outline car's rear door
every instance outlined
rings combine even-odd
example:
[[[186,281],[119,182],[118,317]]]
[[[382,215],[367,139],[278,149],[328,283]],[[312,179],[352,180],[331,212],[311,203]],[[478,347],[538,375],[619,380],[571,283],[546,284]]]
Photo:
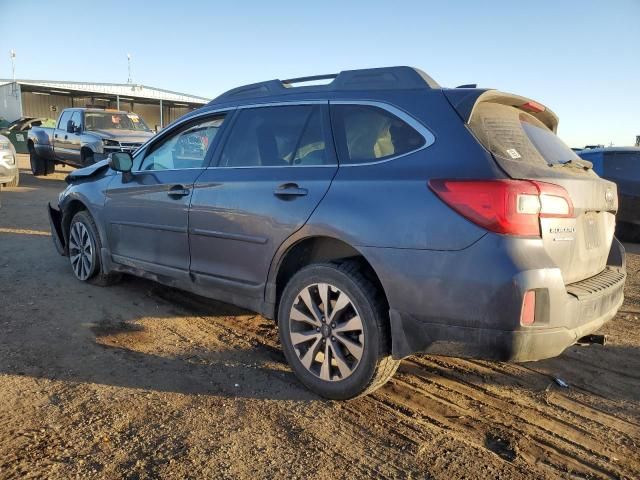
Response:
[[[188,236],[188,210],[195,182],[207,165],[218,134],[225,121],[225,114],[204,115],[178,126],[167,132],[137,155],[134,161],[134,171],[130,174],[118,174],[108,187],[104,206],[109,246],[114,262],[176,278],[187,279],[190,259]]]
[[[329,126],[327,101],[302,104],[239,108],[230,127],[229,134],[216,155],[214,166],[206,170],[196,183],[191,205],[189,220],[191,255],[191,272],[194,279],[209,291],[219,291],[236,294],[235,303],[251,305],[252,300],[261,300],[270,264],[278,247],[292,234],[303,226],[325,194],[337,170],[337,163]]]

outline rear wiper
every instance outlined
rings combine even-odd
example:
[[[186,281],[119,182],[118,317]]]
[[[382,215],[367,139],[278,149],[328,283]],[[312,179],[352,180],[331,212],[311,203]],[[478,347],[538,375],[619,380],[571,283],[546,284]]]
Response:
[[[570,160],[563,162],[555,163],[550,163],[547,165],[551,167],[560,166],[574,166],[578,168],[581,168],[585,170],[589,170],[593,168],[592,162],[583,159],[577,160],[570,159]]]

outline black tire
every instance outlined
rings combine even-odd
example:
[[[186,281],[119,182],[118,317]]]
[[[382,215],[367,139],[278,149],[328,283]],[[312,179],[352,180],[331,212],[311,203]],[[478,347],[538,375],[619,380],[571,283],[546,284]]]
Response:
[[[70,223],[68,237],[69,257],[71,266],[75,277],[81,281],[100,286],[108,286],[118,282],[121,278],[121,275],[117,273],[105,273],[101,261],[100,253],[101,249],[101,242],[98,230],[92,217],[87,211],[83,210],[75,214]],[[90,264],[86,270],[86,274],[79,275],[73,257],[78,250],[72,247],[75,241],[72,237],[75,227],[82,231],[82,226],[88,235],[88,239],[91,246],[90,252],[87,256],[90,260]],[[76,227],[76,223],[81,226]]]
[[[16,175],[12,181],[5,184],[3,184],[7,187],[18,187],[20,182],[20,173],[18,169],[16,172]]]
[[[30,162],[32,174],[35,176],[41,176],[46,175],[46,169],[45,160],[37,154],[32,147],[30,150]]]
[[[45,160],[45,175],[50,175],[54,173],[55,171],[55,162],[51,160]]]
[[[82,153],[81,158],[81,162],[83,166],[89,166],[94,164],[95,163],[95,159],[94,155],[92,151],[83,150]]]
[[[309,265],[295,274],[285,287],[278,310],[278,322],[280,341],[286,357],[293,371],[300,381],[312,391],[323,397],[338,400],[350,399],[369,394],[383,385],[393,376],[400,362],[392,359],[390,352],[390,338],[388,314],[382,294],[377,287],[362,274],[357,262],[348,261],[341,264],[330,263]],[[333,370],[339,378],[331,379],[333,374],[329,373],[329,380],[322,380],[318,373],[303,364],[301,358],[307,355],[295,348],[291,339],[293,326],[290,316],[295,302],[300,299],[299,295],[306,289],[313,288],[317,284],[327,284],[336,289],[330,295],[346,294],[353,307],[355,315],[361,320],[361,329],[355,330],[361,333],[355,338],[362,338],[361,357],[355,362],[355,366],[346,377],[330,361],[329,372]],[[328,332],[315,328],[321,334],[315,334],[311,326],[311,334],[323,336],[323,344],[331,342],[332,351],[328,357],[337,362],[335,353],[336,343],[331,328]],[[333,304],[332,309],[336,307],[338,302],[335,298],[326,303]],[[310,350],[317,344],[313,339]],[[342,349],[342,353],[350,354],[348,350]],[[317,358],[318,353],[312,353],[313,358]],[[326,322],[322,330],[330,325]],[[336,324],[332,323],[331,327],[336,329]]]

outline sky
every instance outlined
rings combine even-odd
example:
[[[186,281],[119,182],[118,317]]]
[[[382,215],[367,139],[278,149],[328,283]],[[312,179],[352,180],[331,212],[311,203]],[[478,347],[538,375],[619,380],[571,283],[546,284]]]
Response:
[[[579,147],[588,144],[632,145],[640,131],[640,0],[591,0],[481,1],[323,0],[314,2],[294,1],[99,1],[70,2],[23,0],[0,0],[0,78],[11,78],[10,49],[16,49],[16,78],[123,83],[127,82],[127,53],[131,53],[133,79],[136,83],[213,98],[229,88],[259,81],[337,72],[347,69],[405,65],[420,67],[442,85],[450,87],[470,83],[523,95],[545,104],[560,116],[559,134],[570,146]]]

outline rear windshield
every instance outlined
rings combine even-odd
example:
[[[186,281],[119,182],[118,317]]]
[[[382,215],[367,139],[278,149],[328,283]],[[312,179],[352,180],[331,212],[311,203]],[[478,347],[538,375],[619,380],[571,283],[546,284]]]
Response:
[[[577,154],[563,142],[558,136],[535,117],[512,106],[492,103],[481,103],[476,106],[472,117],[469,126],[480,142],[495,156],[498,161],[505,160],[530,164],[537,166],[543,166],[561,164],[574,160],[579,160]]]

